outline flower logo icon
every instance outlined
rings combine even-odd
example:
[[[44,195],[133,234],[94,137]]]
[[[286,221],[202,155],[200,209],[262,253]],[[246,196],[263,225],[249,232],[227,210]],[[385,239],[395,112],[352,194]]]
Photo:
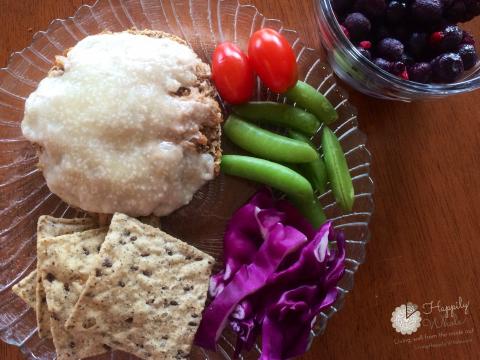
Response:
[[[420,311],[418,310],[418,306],[412,303],[408,302],[407,304],[403,304],[395,308],[392,314],[391,320],[392,326],[395,330],[403,335],[409,335],[417,331],[421,324],[422,319]]]

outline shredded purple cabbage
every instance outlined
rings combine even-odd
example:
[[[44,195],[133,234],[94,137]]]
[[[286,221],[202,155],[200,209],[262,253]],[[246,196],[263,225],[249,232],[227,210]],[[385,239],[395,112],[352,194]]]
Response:
[[[281,360],[300,355],[305,352],[309,344],[311,328],[318,314],[333,303],[337,296],[336,285],[344,273],[345,243],[343,233],[335,232],[330,222],[326,223],[316,232],[298,210],[285,200],[275,200],[269,190],[262,190],[234,214],[227,228],[224,243],[224,254],[225,270],[211,277],[210,294],[213,300],[205,310],[196,337],[196,344],[215,351],[218,339],[228,322],[237,335],[236,356],[242,351],[251,349],[258,335],[262,334],[262,360]]]

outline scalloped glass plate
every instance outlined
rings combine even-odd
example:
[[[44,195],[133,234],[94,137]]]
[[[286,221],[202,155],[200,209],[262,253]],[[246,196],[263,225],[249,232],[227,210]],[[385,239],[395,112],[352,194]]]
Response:
[[[25,100],[52,66],[55,55],[60,54],[86,36],[104,31],[121,31],[132,27],[161,30],[181,36],[188,42],[204,61],[208,62],[217,43],[226,40],[234,41],[244,49],[251,33],[262,27],[272,27],[285,35],[292,45],[297,56],[300,77],[326,95],[339,112],[339,120],[331,126],[339,138],[346,153],[356,192],[354,212],[344,214],[336,205],[330,192],[318,195],[328,217],[334,221],[334,227],[345,230],[347,241],[346,273],[338,285],[339,297],[333,306],[319,315],[311,336],[320,334],[324,331],[328,320],[342,305],[346,294],[353,288],[353,276],[365,257],[365,246],[369,236],[368,224],[373,210],[373,183],[369,175],[370,155],[365,146],[366,136],[358,129],[356,109],[349,104],[347,94],[338,87],[330,68],[321,62],[319,51],[305,47],[294,31],[285,29],[280,21],[266,18],[251,5],[241,5],[235,0],[100,0],[93,6],[81,6],[73,17],[63,20],[53,20],[47,31],[36,33],[30,46],[12,55],[7,68],[0,70],[0,313],[0,338],[8,343],[19,346],[28,358],[46,360],[55,359],[53,344],[38,337],[34,312],[10,291],[11,287],[35,268],[36,255],[35,232],[38,215],[49,214],[59,217],[74,217],[83,215],[49,192],[42,174],[36,167],[37,160],[34,147],[22,137],[20,126]],[[221,176],[200,190],[189,205],[162,220],[163,229],[215,256],[218,260],[217,268],[221,268],[222,236],[226,222],[234,211],[246,201],[256,188],[253,184],[237,179]],[[217,354],[205,353],[202,349],[194,348],[191,358],[196,359],[230,359],[235,338],[227,330],[223,336]],[[278,95],[271,93],[258,83],[255,99],[283,101]],[[134,357],[127,354],[116,352],[96,359],[128,359]],[[260,349],[257,345],[250,353],[242,355],[244,359],[257,359]],[[231,147],[225,140],[224,149],[228,153]]]

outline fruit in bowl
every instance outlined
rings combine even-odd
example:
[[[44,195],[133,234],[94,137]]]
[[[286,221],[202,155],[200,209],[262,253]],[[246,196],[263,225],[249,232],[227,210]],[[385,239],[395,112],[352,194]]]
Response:
[[[458,80],[468,71],[475,67],[478,61],[478,56],[472,35],[459,27],[457,23],[469,21],[480,14],[480,1],[420,0],[409,1],[401,0],[358,0],[354,1],[338,0],[331,0],[332,6],[346,37],[356,46],[360,53],[380,68],[403,79],[423,83],[452,83]]]

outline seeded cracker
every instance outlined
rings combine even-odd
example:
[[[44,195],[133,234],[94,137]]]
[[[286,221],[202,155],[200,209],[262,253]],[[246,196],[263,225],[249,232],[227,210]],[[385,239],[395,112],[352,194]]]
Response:
[[[34,270],[27,276],[14,286],[13,285],[12,291],[31,307],[31,308],[35,309],[36,305],[36,275],[38,271]]]
[[[38,221],[37,226],[37,267],[36,290],[36,306],[35,306],[39,336],[42,338],[49,338],[51,337],[49,316],[46,304],[46,298],[41,279],[41,274],[38,269],[44,258],[43,254],[43,250],[39,245],[42,239],[49,237],[53,237],[63,235],[94,228],[95,224],[93,220],[88,218],[66,219],[56,218],[49,216],[41,216]]]
[[[144,359],[187,359],[206,299],[209,278],[213,263],[213,258],[197,249],[161,231],[122,214],[116,213],[113,218],[106,240],[102,246],[96,268],[92,271],[80,298],[65,327],[79,331],[84,331],[91,336],[98,336],[107,345],[133,354]]]
[[[96,355],[103,353],[107,350],[96,337],[85,334],[70,333],[64,329],[65,323],[80,295],[88,278],[89,273],[93,269],[98,258],[98,253],[107,233],[107,228],[86,231],[42,240],[42,246],[45,250],[47,257],[41,266],[43,285],[46,293],[52,334],[58,360],[79,359]]]

